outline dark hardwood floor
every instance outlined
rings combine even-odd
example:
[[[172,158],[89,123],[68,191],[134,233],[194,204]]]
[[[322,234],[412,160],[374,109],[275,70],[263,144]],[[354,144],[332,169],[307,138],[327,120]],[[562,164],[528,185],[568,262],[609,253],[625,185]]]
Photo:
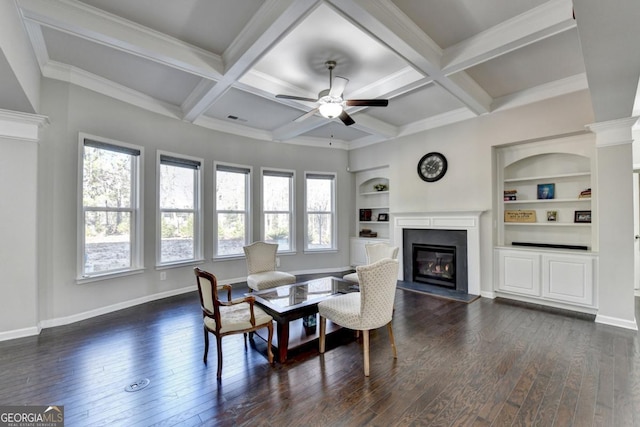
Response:
[[[640,334],[595,323],[589,317],[499,300],[481,299],[469,304],[445,300],[405,290],[397,290],[393,325],[399,359],[393,360],[386,327],[371,334],[371,377],[364,378],[361,344],[353,339],[329,348],[322,357],[314,347],[296,355],[284,364],[268,365],[264,345],[259,339],[245,352],[242,335],[223,338],[224,365],[222,381],[216,381],[215,339],[209,354],[209,365],[202,364],[203,338],[196,292],[143,305],[67,326],[44,330],[39,336],[0,342],[0,405],[64,405],[67,426],[232,425],[295,426],[485,426],[528,425],[551,426],[640,426]],[[124,387],[144,377],[150,380],[149,386],[137,392],[126,392]],[[636,317],[640,319],[640,304],[636,301]]]

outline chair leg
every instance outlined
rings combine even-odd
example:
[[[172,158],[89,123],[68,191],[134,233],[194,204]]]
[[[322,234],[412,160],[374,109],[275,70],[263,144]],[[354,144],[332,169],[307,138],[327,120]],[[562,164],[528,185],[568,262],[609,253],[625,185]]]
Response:
[[[320,316],[320,324],[319,347],[319,351],[321,354],[325,352],[325,345],[326,323],[326,318],[322,316]]]
[[[205,326],[204,329],[204,343],[205,341],[204,350],[204,355],[203,360],[206,365],[207,363],[207,358],[209,347],[209,337],[208,335],[209,333]]]
[[[218,361],[217,374],[217,378],[220,379],[221,377],[223,360],[222,357],[222,347],[221,336],[216,336],[217,346]]]
[[[246,350],[247,352],[247,333],[243,333],[244,341],[245,352]]]
[[[268,360],[270,364],[274,364],[274,355],[272,351],[273,326],[272,322],[269,322],[267,326],[268,332],[267,350]]]
[[[364,363],[364,372],[365,376],[369,376],[370,372],[369,361],[369,330],[364,330],[363,333],[363,341]]]
[[[387,325],[388,330],[394,358],[397,359],[397,351],[396,347],[393,333],[392,324],[390,321]]]

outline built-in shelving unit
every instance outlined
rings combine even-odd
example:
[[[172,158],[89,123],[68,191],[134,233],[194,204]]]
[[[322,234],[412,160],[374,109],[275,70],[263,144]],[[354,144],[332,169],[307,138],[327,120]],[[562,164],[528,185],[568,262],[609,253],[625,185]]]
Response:
[[[390,231],[389,205],[390,185],[388,174],[388,167],[356,173],[356,196],[356,233],[351,239],[350,257],[352,265],[360,265],[366,263],[364,244],[371,242],[388,242]],[[362,234],[363,230],[370,230],[371,234],[367,236]],[[377,190],[375,186],[383,186],[385,189]]]
[[[592,135],[584,134],[503,147],[496,151],[496,226],[495,264],[496,292],[500,296],[586,312],[593,312],[597,306],[595,275],[597,261],[596,204],[592,202],[597,195],[594,191],[589,197],[580,194],[589,189],[594,190],[595,176],[595,142]],[[582,222],[589,217],[592,222]],[[504,200],[510,196],[516,200]]]

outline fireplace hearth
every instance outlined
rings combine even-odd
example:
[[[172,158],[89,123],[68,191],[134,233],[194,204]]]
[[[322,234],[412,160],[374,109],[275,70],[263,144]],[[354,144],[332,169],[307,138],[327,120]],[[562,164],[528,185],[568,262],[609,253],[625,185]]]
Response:
[[[413,244],[412,252],[413,263],[413,281],[449,288],[456,289],[456,247],[452,246]]]

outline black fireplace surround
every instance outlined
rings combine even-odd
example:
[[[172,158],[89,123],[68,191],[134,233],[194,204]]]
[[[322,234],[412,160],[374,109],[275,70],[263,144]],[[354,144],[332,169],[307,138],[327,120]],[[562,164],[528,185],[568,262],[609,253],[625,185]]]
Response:
[[[403,267],[404,281],[412,282],[419,285],[420,283],[448,288],[463,293],[468,293],[467,252],[467,230],[426,229],[403,229]]]

